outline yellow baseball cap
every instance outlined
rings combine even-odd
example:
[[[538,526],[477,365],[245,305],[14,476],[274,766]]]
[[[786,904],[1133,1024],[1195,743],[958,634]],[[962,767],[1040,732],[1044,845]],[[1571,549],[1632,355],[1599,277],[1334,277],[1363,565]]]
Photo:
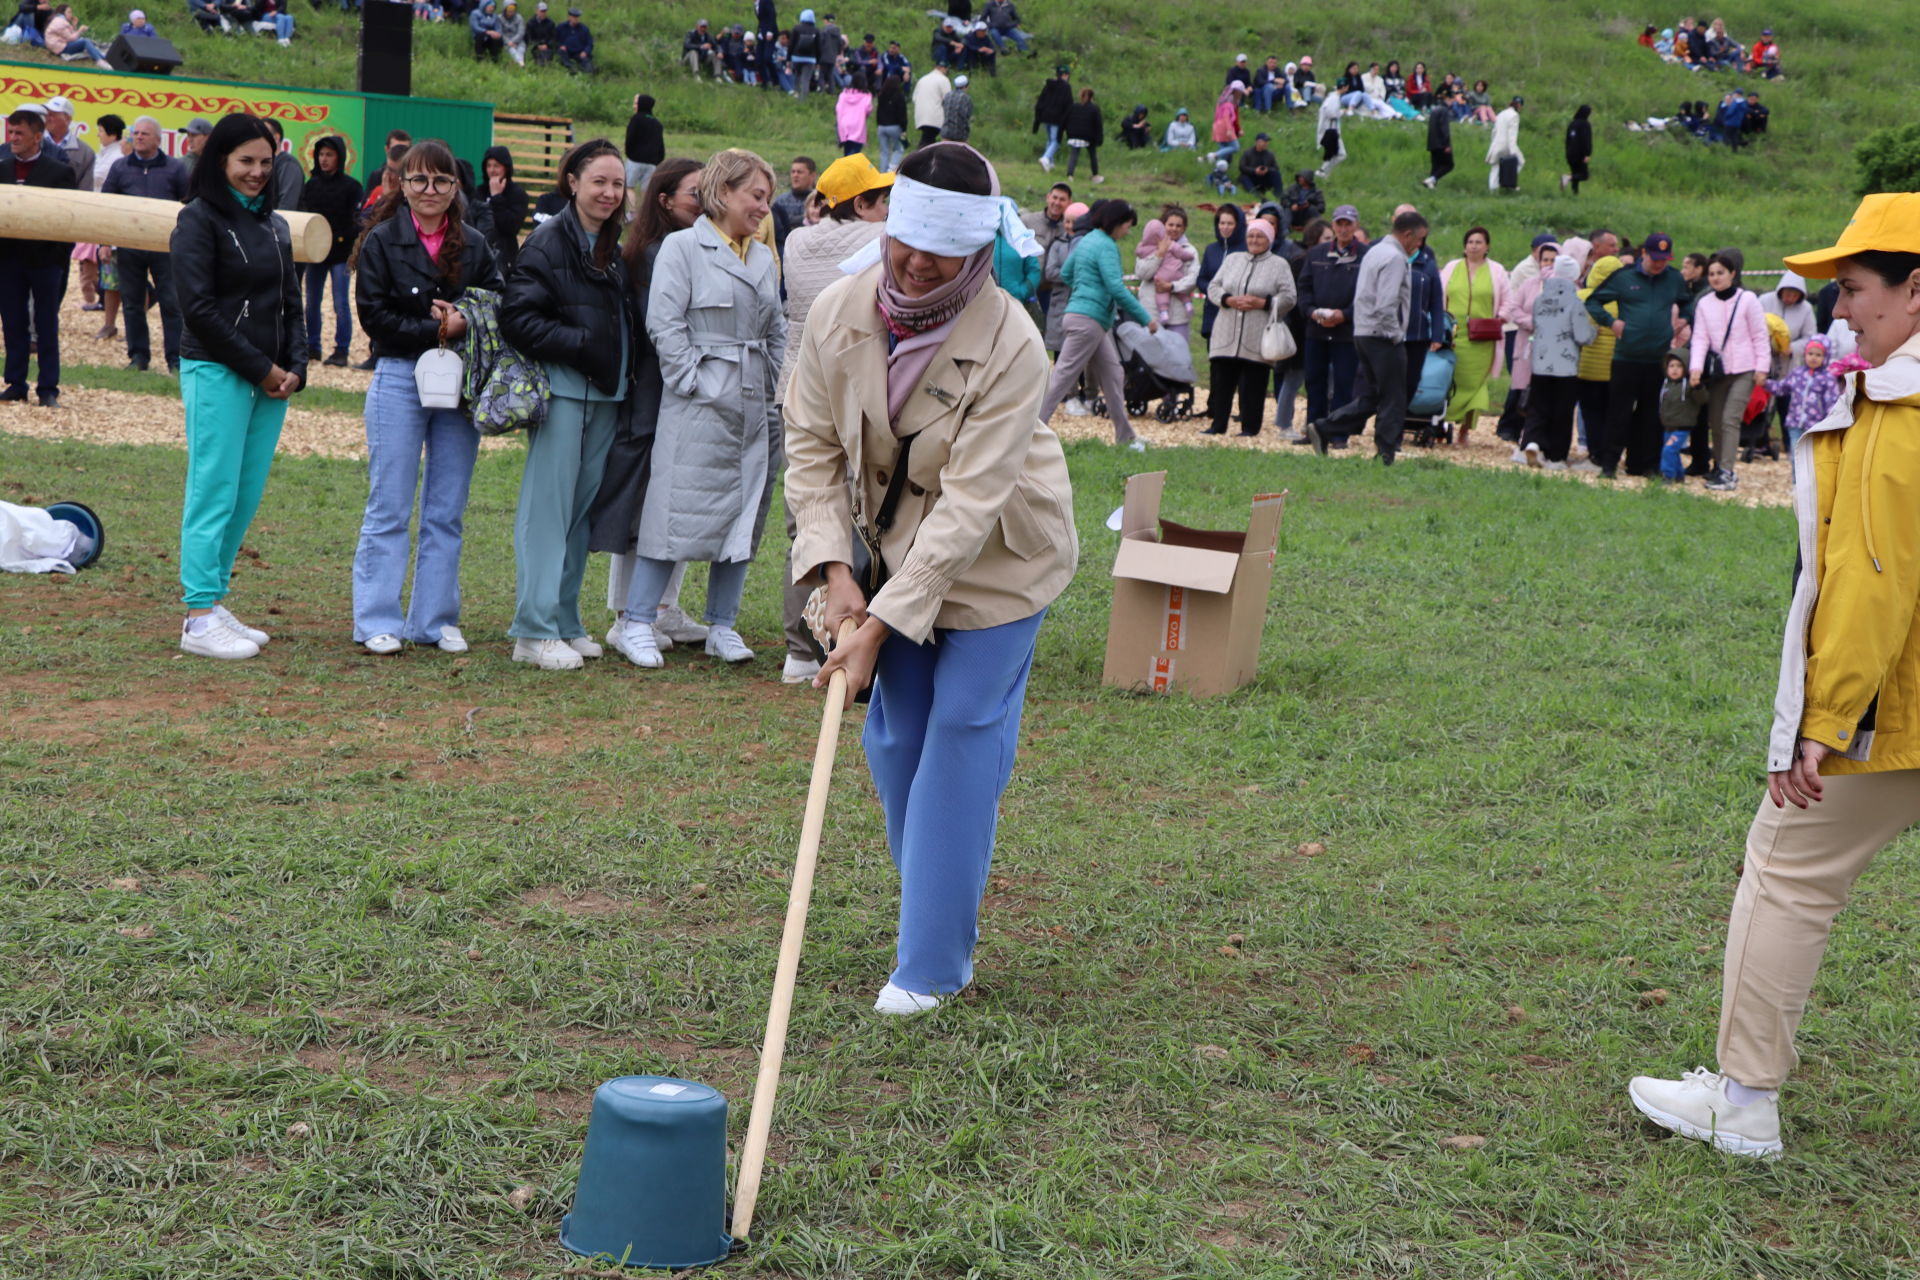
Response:
[[[1920,193],[1884,193],[1865,196],[1833,247],[1784,258],[1786,266],[1802,276],[1813,278],[1832,278],[1835,274],[1834,263],[1860,252],[1874,250],[1905,253],[1920,253]]]
[[[895,173],[879,171],[864,153],[856,153],[836,160],[823,171],[817,181],[817,188],[831,207],[870,191],[890,187],[895,181]]]

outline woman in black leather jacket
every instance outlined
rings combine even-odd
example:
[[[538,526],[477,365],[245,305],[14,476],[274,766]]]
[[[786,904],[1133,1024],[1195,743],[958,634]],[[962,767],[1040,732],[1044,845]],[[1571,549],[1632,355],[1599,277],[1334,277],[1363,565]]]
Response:
[[[457,408],[425,408],[416,387],[415,364],[421,353],[465,336],[466,321],[454,305],[468,289],[501,290],[501,275],[486,237],[465,221],[458,167],[444,144],[427,140],[413,145],[397,167],[400,178],[381,198],[355,252],[358,311],[377,363],[365,401],[370,489],[352,572],[353,638],[375,654],[395,654],[408,642],[457,653],[468,649],[460,628],[459,570],[464,516],[479,440],[469,418]],[[420,488],[419,542],[410,606],[402,613],[402,592],[408,567],[409,529],[424,451],[425,476]]]
[[[632,346],[637,332],[618,248],[626,197],[624,164],[618,147],[604,137],[579,145],[563,159],[558,184],[572,203],[539,226],[524,244],[501,309],[502,333],[522,353],[545,364],[552,390],[545,421],[531,433],[515,527],[517,578],[513,658],[548,670],[579,669],[584,658],[602,655],[580,619],[579,596],[588,552],[589,518],[635,361]]]
[[[270,637],[241,623],[223,606],[236,556],[261,498],[290,397],[305,384],[308,359],[298,280],[287,224],[273,215],[273,134],[258,117],[233,113],[216,124],[197,163],[170,241],[183,319],[180,380],[189,455],[179,551],[186,617],[182,630],[181,650],[201,656],[237,660],[256,656]]]

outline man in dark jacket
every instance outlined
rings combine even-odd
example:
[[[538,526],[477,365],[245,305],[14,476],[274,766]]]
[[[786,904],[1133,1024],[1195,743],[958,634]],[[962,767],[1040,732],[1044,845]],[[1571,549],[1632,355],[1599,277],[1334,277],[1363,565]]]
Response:
[[[1296,171],[1296,182],[1285,192],[1283,203],[1288,212],[1290,225],[1293,230],[1302,230],[1314,220],[1323,216],[1325,211],[1325,193],[1315,186],[1315,170]]]
[[[147,313],[149,290],[158,298],[163,332],[163,354],[170,373],[177,373],[180,359],[181,317],[174,291],[171,256],[168,252],[116,247],[112,252],[119,276],[130,370],[147,370],[151,359],[151,341]],[[188,174],[184,165],[160,151],[161,131],[158,122],[148,115],[135,119],[128,136],[133,150],[112,165],[102,187],[103,193],[183,202],[187,196]]]
[[[37,341],[38,374],[35,387],[41,406],[57,406],[60,368],[59,309],[65,293],[73,244],[38,240],[0,239],[0,334],[5,342],[4,391],[0,391],[0,401],[25,401],[30,349]],[[7,116],[8,155],[0,159],[0,186],[22,185],[57,190],[78,190],[76,175],[66,157],[45,147],[45,117],[40,112],[19,108]]]
[[[802,155],[794,158],[789,167],[790,190],[772,200],[771,210],[777,250],[783,259],[787,238],[793,230],[805,224],[805,208],[807,199],[813,192],[817,175],[817,165],[812,157]]]
[[[591,73],[594,69],[592,57],[595,42],[590,30],[581,20],[582,14],[579,8],[569,8],[567,21],[560,29],[558,39],[561,63],[571,73]]]
[[[823,15],[819,29],[820,47],[818,76],[825,91],[837,94],[842,85],[838,64],[847,47],[848,41],[831,12]]]
[[[1051,170],[1060,145],[1068,111],[1073,104],[1074,97],[1070,80],[1071,70],[1064,64],[1056,67],[1055,77],[1044,84],[1036,100],[1031,132],[1038,132],[1045,126],[1048,141],[1039,162],[1043,170]]]
[[[1427,147],[1431,161],[1430,175],[1421,181],[1430,190],[1455,167],[1451,143],[1452,107],[1444,101],[1436,101],[1428,112]]]
[[[1012,0],[989,0],[982,12],[982,17],[988,24],[990,34],[996,47],[1003,53],[1007,41],[1013,42],[1020,53],[1035,56],[1029,49],[1030,36],[1020,28],[1021,19]]]
[[[274,137],[276,147],[271,178],[275,194],[274,210],[282,212],[295,212],[304,210],[302,199],[306,176],[298,161],[285,147],[283,127],[278,120],[267,116],[264,121]]]
[[[334,349],[323,363],[337,367],[347,367],[352,336],[352,304],[348,263],[358,231],[357,215],[363,192],[361,184],[345,171],[347,151],[343,137],[327,135],[314,144],[314,173],[305,183],[300,208],[326,218],[332,237],[329,253],[323,262],[303,265],[308,351],[316,356],[321,349],[323,292],[328,282],[332,283],[336,338]]]
[[[628,186],[636,203],[655,169],[665,158],[663,125],[653,114],[655,99],[652,95],[640,94],[633,99],[633,111],[626,128],[624,154]]]
[[[1417,392],[1428,355],[1441,347],[1446,335],[1446,305],[1436,256],[1423,235],[1419,249],[1410,261],[1410,302],[1406,334],[1406,389],[1409,402]],[[1404,212],[1418,212],[1411,204],[1398,207],[1395,211],[1396,220]]]
[[[1322,421],[1333,408],[1350,402],[1357,361],[1354,345],[1354,306],[1360,266],[1366,246],[1357,240],[1358,212],[1352,205],[1341,205],[1333,213],[1334,240],[1309,249],[1298,284],[1296,308],[1303,313],[1305,328],[1306,385],[1308,422]]]
[[[1689,291],[1679,271],[1670,269],[1673,241],[1662,233],[1648,235],[1634,265],[1616,271],[1587,297],[1586,308],[1596,325],[1611,329],[1617,338],[1610,370],[1607,414],[1597,436],[1589,423],[1589,459],[1573,469],[1596,471],[1605,478],[1613,478],[1624,454],[1629,475],[1651,475],[1657,471],[1662,441],[1659,413],[1665,353],[1673,345],[1675,321]],[[1604,311],[1608,302],[1618,304],[1618,319]]]
[[[538,0],[533,18],[527,24],[526,44],[534,59],[537,66],[550,65],[559,49],[559,32],[557,24],[551,19],[547,0]]]
[[[1277,157],[1270,147],[1270,136],[1263,132],[1256,135],[1253,146],[1241,155],[1240,172],[1242,186],[1247,190],[1264,196],[1275,194],[1278,182]]]
[[[812,9],[804,9],[800,15],[800,19],[789,34],[789,56],[793,69],[795,87],[792,92],[803,102],[818,83],[823,88],[825,83],[825,73],[821,68],[822,37]]]
[[[682,59],[697,78],[703,70],[710,72],[715,80],[723,79],[720,44],[718,39],[713,33],[706,18],[697,20],[696,26],[683,37]]]

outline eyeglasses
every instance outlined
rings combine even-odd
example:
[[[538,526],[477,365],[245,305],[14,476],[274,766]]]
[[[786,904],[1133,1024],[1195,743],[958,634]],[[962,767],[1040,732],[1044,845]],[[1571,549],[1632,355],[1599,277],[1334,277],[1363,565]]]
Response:
[[[434,193],[447,194],[455,190],[457,182],[455,178],[445,175],[414,174],[405,177],[405,185],[411,192],[424,193],[431,189]]]

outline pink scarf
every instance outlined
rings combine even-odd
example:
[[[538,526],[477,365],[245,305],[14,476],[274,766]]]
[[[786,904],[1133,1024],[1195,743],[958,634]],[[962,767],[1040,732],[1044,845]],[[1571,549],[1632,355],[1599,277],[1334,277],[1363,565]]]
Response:
[[[882,272],[876,296],[877,305],[894,344],[888,358],[888,408],[890,423],[897,429],[900,414],[958,317],[991,279],[992,244],[969,256],[955,277],[918,298],[908,297],[900,288],[893,271],[890,238],[882,236]]]

